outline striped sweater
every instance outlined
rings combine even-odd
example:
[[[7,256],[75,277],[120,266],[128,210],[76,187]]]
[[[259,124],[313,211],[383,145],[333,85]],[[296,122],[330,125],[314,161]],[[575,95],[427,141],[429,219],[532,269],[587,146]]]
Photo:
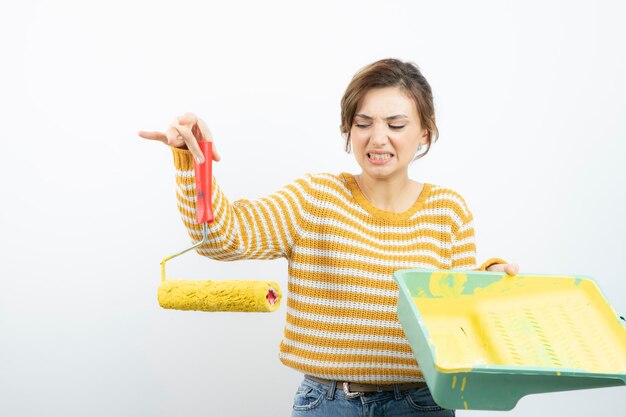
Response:
[[[426,183],[416,203],[404,213],[394,213],[377,209],[362,194],[352,174],[339,175],[325,174],[308,175],[265,197],[254,201],[244,200],[229,202],[217,183],[213,180],[213,204],[215,221],[209,225],[209,242],[198,250],[200,254],[219,260],[287,258],[288,262],[287,318],[279,356],[283,363],[301,372],[322,378],[367,383],[395,383],[424,380],[396,315],[398,290],[392,275],[396,270],[410,268],[441,269],[475,269],[475,248],[472,216],[461,195],[449,189]],[[195,183],[192,158],[189,151],[173,148],[176,176],[178,205],[185,225],[194,241],[201,240],[201,226],[195,223]]]

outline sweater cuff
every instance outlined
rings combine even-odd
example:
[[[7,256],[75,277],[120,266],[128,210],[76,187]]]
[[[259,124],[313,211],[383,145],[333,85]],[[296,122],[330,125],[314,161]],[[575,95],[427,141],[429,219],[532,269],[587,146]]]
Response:
[[[488,268],[493,265],[500,264],[508,264],[508,262],[500,258],[489,258],[489,259],[482,263],[480,267],[475,270],[480,271],[487,271],[487,267]]]
[[[169,147],[171,148],[174,160],[174,164],[177,169],[185,171],[194,170],[194,160],[192,155],[190,151],[186,149],[184,149],[173,147]]]

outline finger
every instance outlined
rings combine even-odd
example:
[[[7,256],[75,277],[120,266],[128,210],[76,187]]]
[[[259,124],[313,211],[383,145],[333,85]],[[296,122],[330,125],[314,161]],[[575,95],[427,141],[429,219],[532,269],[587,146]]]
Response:
[[[212,142],[212,148],[213,160],[217,162],[221,160],[221,158],[215,146],[215,142]]]
[[[508,274],[509,275],[516,275],[519,270],[519,268],[517,264],[495,264],[486,269],[491,272],[504,272]]]
[[[204,139],[205,140],[209,141],[213,141],[212,134],[206,123],[203,119],[198,119],[197,121],[197,125]]]
[[[167,138],[167,144],[173,147],[181,148],[185,146],[185,142],[184,139],[180,133],[175,127],[171,126],[170,126],[165,133]]]
[[[197,123],[199,119],[194,113],[188,112],[176,118],[178,122],[178,123],[184,125],[193,125]]]
[[[176,129],[182,137],[188,149],[192,154],[199,165],[204,162],[204,156],[191,129],[187,126],[179,124]]]
[[[141,137],[145,139],[153,140],[157,140],[167,144],[168,141],[167,137],[164,133],[156,131],[139,131],[138,134]]]
[[[508,264],[506,265],[505,266],[505,272],[509,275],[517,275],[517,274],[519,271],[519,265],[515,264]]]
[[[215,143],[213,140],[212,134],[209,129],[207,123],[202,119],[198,119],[197,124],[201,132],[201,133],[205,140],[212,142],[212,148],[213,160],[218,162],[221,158],[216,148]]]

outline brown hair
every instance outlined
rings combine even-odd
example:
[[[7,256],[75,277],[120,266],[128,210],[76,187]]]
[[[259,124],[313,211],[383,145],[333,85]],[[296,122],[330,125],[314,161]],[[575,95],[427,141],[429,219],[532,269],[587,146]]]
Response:
[[[421,125],[428,130],[427,146],[426,151],[418,155],[416,159],[420,158],[428,152],[432,143],[436,141],[439,135],[435,120],[433,98],[431,87],[416,65],[409,62],[403,62],[397,59],[382,59],[364,67],[355,74],[347,88],[341,101],[341,121],[340,130],[345,139],[345,151],[350,153],[350,132],[359,102],[369,90],[375,88],[398,87],[405,91],[415,102]]]

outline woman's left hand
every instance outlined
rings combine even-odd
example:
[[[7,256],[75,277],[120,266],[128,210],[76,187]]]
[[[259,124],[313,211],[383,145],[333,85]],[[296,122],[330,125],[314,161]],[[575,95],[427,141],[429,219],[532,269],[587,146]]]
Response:
[[[487,268],[487,271],[496,272],[504,272],[508,274],[509,275],[516,275],[519,271],[519,267],[517,264],[513,263],[511,264],[496,264],[492,265]]]

